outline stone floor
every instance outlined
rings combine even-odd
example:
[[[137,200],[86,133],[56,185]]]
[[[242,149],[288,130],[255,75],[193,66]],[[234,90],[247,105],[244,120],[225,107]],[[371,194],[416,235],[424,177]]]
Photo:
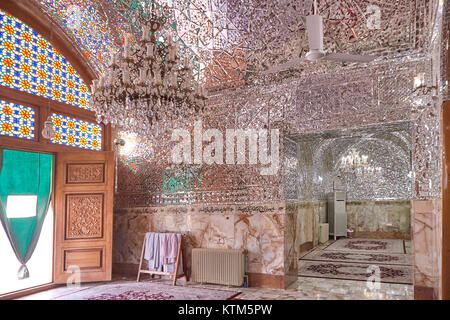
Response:
[[[184,282],[180,278],[179,285],[187,288],[191,287],[211,289],[217,289],[242,292],[235,298],[246,300],[413,300],[413,286],[400,284],[381,283],[379,289],[373,291],[369,289],[365,281],[341,280],[303,277],[299,277],[297,281],[286,290],[254,288],[246,288],[226,287],[217,285],[201,284],[190,282]],[[62,287],[24,297],[23,299],[47,300],[55,298],[94,286],[101,286],[105,283],[92,283],[90,284],[84,284],[79,288],[72,288]],[[125,278],[115,278],[112,282],[133,282],[135,279]],[[166,284],[170,284],[171,280],[151,280]],[[407,240],[406,244],[407,254],[411,249],[411,243]],[[317,249],[324,248],[330,244],[330,242],[320,245]]]
[[[413,287],[409,285],[389,284],[382,283],[380,289],[376,291],[372,291],[367,287],[365,282],[359,281],[337,280],[299,277],[297,281],[286,290],[253,288],[240,288],[192,283],[179,283],[185,287],[196,287],[234,291],[237,289],[242,292],[237,298],[245,300],[369,300],[413,300]],[[84,284],[78,289],[64,287],[58,288],[27,296],[21,299],[42,300],[47,300],[55,298],[94,286],[99,286],[104,285],[101,283],[95,283],[91,284]],[[133,281],[128,279],[115,279],[116,282]],[[166,284],[170,284],[170,280],[152,280],[159,281]]]

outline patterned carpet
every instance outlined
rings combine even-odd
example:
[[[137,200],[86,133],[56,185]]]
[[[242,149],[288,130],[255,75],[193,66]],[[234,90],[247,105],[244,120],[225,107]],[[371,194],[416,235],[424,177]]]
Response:
[[[403,240],[356,239],[341,239],[323,248],[319,248],[312,251],[301,258],[299,262],[299,276],[308,277],[367,281],[378,270],[381,283],[412,284],[412,256],[405,253],[405,244]]]
[[[341,239],[331,244],[324,250],[331,250],[346,251],[361,252],[384,253],[399,253],[406,254],[404,240],[366,239]]]
[[[234,298],[241,293],[238,291],[232,291],[184,286],[173,286],[158,282],[126,282],[101,285],[82,289],[77,289],[75,292],[54,298],[54,300],[228,300]]]
[[[300,260],[299,265],[299,275],[305,277],[311,277],[337,279],[356,280],[367,281],[374,273],[374,272],[370,264],[344,263],[331,262],[309,261]],[[380,273],[380,282],[385,283],[412,284],[412,266],[388,265],[374,265],[379,267]]]
[[[377,264],[400,265],[412,265],[412,256],[405,254],[377,253],[342,251],[320,250],[315,250],[302,257],[302,260],[326,261],[331,262],[349,262],[364,263]]]

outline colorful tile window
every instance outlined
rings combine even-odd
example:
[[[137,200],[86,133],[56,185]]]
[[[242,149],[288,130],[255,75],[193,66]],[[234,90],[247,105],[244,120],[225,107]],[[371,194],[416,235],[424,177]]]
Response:
[[[75,42],[95,69],[101,74],[110,60],[112,52],[120,50],[123,39],[123,35],[131,30],[138,30],[142,28],[135,19],[146,15],[144,5],[152,2],[148,0],[107,0],[109,9],[105,13],[103,1],[55,0],[39,0],[41,6]],[[211,64],[215,50],[231,47],[224,41],[228,42],[228,33],[232,32],[236,33],[236,25],[231,26],[234,31],[229,31],[228,27],[224,27],[224,22],[227,18],[227,4],[222,0],[191,0],[187,1],[170,1],[171,13],[168,23],[164,24],[163,28],[173,35],[175,40],[180,46],[180,50],[189,56],[195,53],[195,57],[192,61],[194,65],[194,71],[195,75],[202,69]],[[152,1],[160,6],[164,1]],[[217,43],[216,47],[211,47]],[[212,48],[214,52],[209,52]]]
[[[33,140],[35,137],[35,111],[33,108],[12,103],[0,100],[0,134],[3,135]]]
[[[89,110],[94,110],[89,105],[89,95],[88,88],[77,72],[71,65],[49,42],[28,26],[16,18],[1,10],[0,11],[0,85],[10,87],[22,91],[34,94]]]
[[[55,134],[51,141],[53,143],[69,146],[77,147],[92,150],[101,151],[102,145],[102,126],[100,125],[80,120],[57,114],[52,113],[52,119],[54,126]]]

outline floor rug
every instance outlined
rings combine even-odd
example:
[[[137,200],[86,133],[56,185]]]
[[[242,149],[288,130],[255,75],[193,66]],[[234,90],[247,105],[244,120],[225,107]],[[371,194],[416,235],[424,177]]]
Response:
[[[366,281],[370,276],[374,275],[374,273],[368,264],[327,262],[315,261],[311,261],[299,260],[299,276],[320,278],[341,279]],[[412,266],[388,265],[377,265],[380,270],[380,282],[385,283],[412,284]]]
[[[189,286],[173,286],[156,282],[127,282],[120,283],[100,285],[92,287],[78,289],[77,291],[61,296],[55,298],[55,300],[227,300],[236,297],[241,292],[234,290],[229,290],[208,289]]]
[[[324,249],[324,250],[343,251],[363,252],[390,253],[405,253],[405,245],[403,240],[367,239],[339,239]]]
[[[412,266],[412,256],[407,254],[378,253],[364,252],[359,252],[355,250],[351,251],[341,251],[323,250],[317,249],[302,257],[301,260],[327,261],[334,262],[344,262],[363,263],[372,264],[405,265]]]

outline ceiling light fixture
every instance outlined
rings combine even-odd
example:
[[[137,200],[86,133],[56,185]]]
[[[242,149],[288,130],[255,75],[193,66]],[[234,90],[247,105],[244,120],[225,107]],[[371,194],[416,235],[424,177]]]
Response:
[[[91,104],[96,107],[97,121],[119,127],[123,130],[142,135],[160,135],[174,123],[178,124],[184,121],[190,121],[193,117],[200,116],[206,104],[207,92],[193,76],[193,69],[188,57],[184,56],[181,62],[178,44],[174,43],[170,35],[162,27],[166,21],[167,9],[152,6],[151,17],[148,22],[143,25],[140,40],[135,40],[130,34],[126,35],[122,51],[114,54],[108,69],[98,80],[94,80],[92,86]]]

